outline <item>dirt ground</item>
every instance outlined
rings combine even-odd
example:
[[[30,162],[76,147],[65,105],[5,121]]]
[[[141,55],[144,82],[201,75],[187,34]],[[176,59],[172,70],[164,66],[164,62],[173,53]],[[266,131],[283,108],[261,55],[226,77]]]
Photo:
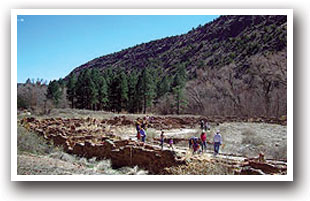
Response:
[[[220,130],[223,136],[224,146],[222,149],[223,152],[236,153],[248,157],[252,157],[256,156],[261,152],[263,152],[267,158],[280,159],[286,159],[287,133],[287,127],[285,126],[275,124],[261,123],[232,122],[232,123],[227,122],[222,124],[215,128]]]
[[[223,144],[221,147],[221,152],[234,154],[246,157],[256,157],[259,153],[263,152],[268,159],[286,159],[287,134],[287,130],[286,126],[274,124],[264,123],[233,122],[227,122],[211,127],[211,131],[207,131],[207,141],[212,142],[214,133],[219,129],[223,138]],[[197,126],[196,128],[164,129],[165,137],[190,138],[188,137],[194,136],[199,137],[202,130]],[[110,130],[126,139],[135,139],[136,131],[134,127],[111,127]],[[147,141],[152,142],[154,137],[159,139],[161,131],[153,128],[149,128],[147,131]],[[187,149],[188,144],[185,142],[181,142],[175,145],[178,149]],[[210,151],[214,150],[211,144],[209,144],[207,148]]]

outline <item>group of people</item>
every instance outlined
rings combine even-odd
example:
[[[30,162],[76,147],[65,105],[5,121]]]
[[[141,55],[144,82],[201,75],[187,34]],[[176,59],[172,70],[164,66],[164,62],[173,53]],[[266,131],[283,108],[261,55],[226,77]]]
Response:
[[[138,142],[141,139],[142,142],[145,142],[147,133],[146,133],[148,125],[149,118],[147,117],[149,116],[147,116],[142,119],[141,118],[137,118],[137,119],[135,123],[136,127],[137,135]]]
[[[189,146],[190,147],[188,148],[193,150],[193,154],[201,152],[201,153],[207,151],[207,136],[206,131],[210,132],[211,128],[209,123],[208,122],[204,122],[204,120],[200,120],[200,127],[202,131],[200,136],[199,138],[195,136],[191,137],[188,142]],[[138,117],[135,123],[136,125],[137,137],[138,141],[140,140],[145,143],[147,132],[149,117],[147,116],[142,119]],[[220,147],[222,144],[222,137],[220,133],[220,130],[217,130],[213,137],[214,153],[215,157],[219,152]],[[161,131],[160,140],[160,144],[162,151],[163,149],[165,140],[164,131]],[[168,141],[169,148],[174,149],[173,144],[174,144],[173,139],[171,136]]]
[[[137,140],[140,141],[145,142],[147,134],[147,130],[149,123],[149,117],[147,116],[142,119],[141,118],[137,118],[135,122],[137,134]],[[163,149],[165,137],[164,136],[164,131],[162,131],[160,137],[160,145],[162,149]],[[174,149],[173,144],[173,138],[169,138],[168,142],[169,146],[172,150]]]
[[[200,121],[200,126],[201,130],[206,131],[211,129],[211,128],[210,124],[206,121],[206,122],[203,120]]]
[[[195,136],[194,136],[190,138],[188,144],[189,142],[189,149],[191,149],[193,150],[193,154],[200,152],[206,152],[207,148],[207,136],[205,131],[203,130],[199,138]],[[222,144],[222,137],[219,130],[217,130],[213,137],[214,153],[215,157],[219,152],[220,147]]]

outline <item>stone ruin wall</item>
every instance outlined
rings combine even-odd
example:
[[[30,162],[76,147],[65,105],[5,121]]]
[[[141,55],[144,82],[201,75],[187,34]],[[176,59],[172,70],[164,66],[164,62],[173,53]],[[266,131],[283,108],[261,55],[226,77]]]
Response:
[[[66,152],[87,158],[91,158],[95,157],[98,159],[110,159],[113,167],[117,168],[125,166],[138,166],[147,170],[152,174],[159,174],[164,168],[174,166],[185,164],[185,161],[177,157],[173,151],[167,150],[162,151],[159,146],[152,145],[129,140],[123,140],[117,139],[117,136],[111,135],[98,137],[99,136],[92,136],[89,132],[79,136],[71,136],[66,133],[66,128],[63,127],[65,121],[61,119],[55,119],[39,121],[35,119],[30,118],[22,121],[21,124],[27,128],[43,136],[48,140],[53,141],[54,145],[62,146]],[[57,127],[48,127],[52,125],[57,125]],[[73,134],[69,129],[67,133]],[[80,124],[85,122],[81,120]]]
[[[183,166],[188,164],[187,160],[176,155],[174,151],[166,150],[161,150],[159,146],[138,142],[131,140],[122,140],[121,138],[110,133],[106,133],[104,129],[104,124],[120,125],[122,121],[126,121],[127,125],[134,124],[123,118],[99,121],[91,118],[85,119],[63,119],[59,118],[55,119],[48,119],[38,120],[34,118],[26,118],[20,121],[20,123],[24,127],[41,135],[46,139],[53,142],[56,146],[62,146],[66,152],[83,157],[90,158],[96,157],[98,159],[110,159],[113,167],[116,168],[127,166],[131,167],[136,166],[148,170],[150,174],[162,174],[166,168],[177,166]],[[255,159],[245,159],[241,161],[230,160],[228,163],[226,160],[226,166],[233,168],[237,167],[240,169],[235,174],[278,174],[286,172],[286,162],[280,161],[262,161]],[[96,125],[96,129],[88,130],[81,126],[84,125]],[[185,141],[186,139],[181,138],[180,141]],[[184,122],[182,122],[186,125],[191,125]]]

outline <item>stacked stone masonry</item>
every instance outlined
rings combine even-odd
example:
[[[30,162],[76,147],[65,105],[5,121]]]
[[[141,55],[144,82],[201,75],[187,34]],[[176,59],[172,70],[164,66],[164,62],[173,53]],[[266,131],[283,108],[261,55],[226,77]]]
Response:
[[[66,152],[83,157],[90,158],[96,157],[98,160],[103,159],[110,159],[114,168],[118,168],[126,166],[138,166],[149,171],[150,174],[162,174],[165,169],[170,167],[177,166],[187,165],[188,160],[171,150],[162,150],[158,145],[139,142],[132,140],[125,140],[120,137],[106,131],[105,127],[107,124],[119,126],[130,125],[134,126],[134,122],[127,119],[123,116],[107,120],[100,120],[88,118],[86,119],[71,119],[53,118],[47,119],[23,118],[19,123],[27,129],[33,131],[42,136],[46,139],[53,142],[57,146],[62,146]],[[280,161],[266,160],[259,158],[249,159],[245,158],[240,160],[232,159],[226,160],[226,165],[233,168],[240,168],[235,174],[286,174],[286,161]],[[151,126],[162,129],[162,124],[165,127],[174,128],[178,126],[194,127],[200,120],[193,118],[172,118],[168,121],[163,121],[166,119],[159,117],[151,117]],[[177,138],[173,141],[186,141],[187,139],[181,138]],[[154,141],[158,141],[158,138],[154,138]]]

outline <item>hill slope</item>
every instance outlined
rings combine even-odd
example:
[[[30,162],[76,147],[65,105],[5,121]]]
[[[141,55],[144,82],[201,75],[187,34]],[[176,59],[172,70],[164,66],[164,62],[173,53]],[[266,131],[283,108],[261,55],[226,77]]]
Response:
[[[71,73],[78,74],[84,69],[96,68],[103,72],[106,68],[124,68],[128,73],[135,69],[142,69],[146,67],[162,68],[166,74],[173,74],[178,64],[185,64],[190,80],[187,84],[186,95],[188,102],[187,106],[183,108],[183,112],[196,114],[253,117],[279,117],[286,114],[286,65],[287,21],[286,16],[275,16],[222,16],[211,22],[192,30],[185,34],[161,39],[142,44],[111,54],[94,59],[74,69]],[[153,109],[162,113],[170,113],[164,105],[169,105],[172,100],[168,97],[163,97]]]
[[[212,68],[222,66],[234,62],[240,65],[245,64],[249,56],[268,51],[279,51],[286,48],[286,16],[221,16],[212,22],[192,30],[185,34],[177,36],[169,37],[137,45],[118,52],[100,57],[90,61],[74,69],[72,73],[79,73],[82,69],[89,68],[98,68],[102,70],[108,67],[116,68],[121,67],[130,70],[134,68],[140,69],[150,65],[162,67],[168,71],[172,70],[175,64],[186,62],[187,70],[192,73],[196,69],[205,66]]]

